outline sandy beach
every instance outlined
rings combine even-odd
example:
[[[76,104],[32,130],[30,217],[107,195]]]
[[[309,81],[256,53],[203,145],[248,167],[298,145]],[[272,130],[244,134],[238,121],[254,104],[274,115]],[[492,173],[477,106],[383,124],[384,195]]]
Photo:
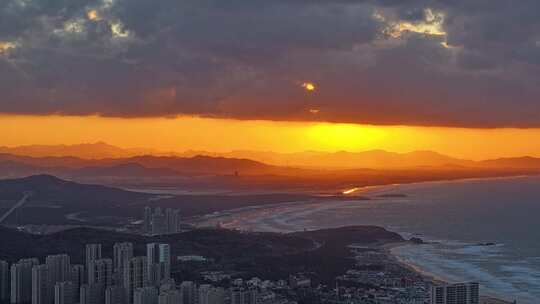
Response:
[[[427,272],[419,267],[415,265],[408,263],[399,256],[395,251],[396,250],[403,246],[415,246],[411,242],[405,241],[403,242],[399,242],[386,244],[382,246],[383,250],[387,253],[389,257],[397,263],[406,268],[419,274],[426,280],[431,282],[436,285],[442,285],[451,283],[439,277],[432,273]],[[512,304],[512,302],[501,299],[494,296],[488,295],[481,295],[480,300],[480,304]]]

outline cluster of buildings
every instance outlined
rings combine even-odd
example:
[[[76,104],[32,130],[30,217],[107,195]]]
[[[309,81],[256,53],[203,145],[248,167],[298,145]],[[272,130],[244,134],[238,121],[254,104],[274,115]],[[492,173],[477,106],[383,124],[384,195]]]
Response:
[[[158,290],[171,282],[170,274],[171,270],[170,248],[168,244],[151,243],[146,246],[147,256],[134,256],[132,243],[116,243],[113,248],[114,254],[113,259],[102,257],[102,244],[87,244],[86,248],[84,265],[72,264],[70,256],[66,254],[52,255],[47,256],[43,264],[36,258],[22,259],[11,265],[4,261],[0,261],[0,302],[16,304],[123,304],[148,304],[153,303],[145,301],[147,294]]]
[[[353,253],[355,261],[355,266],[337,279],[343,286],[360,286],[360,288],[346,290],[340,294],[350,296],[347,294],[362,294],[369,299],[374,299],[377,303],[420,304],[429,303],[429,296],[431,283],[415,272],[403,267],[390,258],[386,252],[377,248],[353,248]],[[365,303],[372,303],[368,301]]]
[[[346,273],[336,278],[337,284],[335,288],[312,288],[308,291],[304,292],[303,297],[308,298],[310,302],[315,303],[371,304],[480,304],[479,284],[474,282],[470,283],[448,284],[438,285],[428,281],[417,273],[402,266],[391,258],[387,253],[380,249],[363,247],[364,248],[351,248],[356,262],[353,268],[346,271]]]
[[[439,285],[433,286],[427,298],[421,297],[411,297],[406,289],[383,289],[347,286],[337,286],[334,288],[328,288],[321,286],[310,288],[303,288],[295,291],[298,302],[314,304],[325,304],[329,303],[334,304],[483,304],[487,302],[481,302],[478,293],[478,283],[457,283],[459,284]]]
[[[181,230],[180,223],[181,225],[180,210],[178,209],[166,208],[164,211],[161,207],[157,207],[153,210],[149,207],[144,207],[143,226],[143,233],[150,235],[156,235],[171,234],[180,232]]]
[[[198,284],[192,281],[184,281],[177,284],[171,276],[171,254],[169,244],[151,243],[146,245],[146,256],[134,256],[133,244],[127,242],[113,244],[113,258],[103,257],[101,244],[86,244],[84,264],[72,264],[70,256],[66,254],[48,255],[42,264],[38,258],[22,259],[10,265],[4,261],[0,261],[0,303],[23,304],[293,304],[272,292],[258,279],[246,282],[241,279],[234,280],[230,286],[224,287],[208,284]]]
[[[201,271],[201,285],[193,281],[184,281],[177,284],[171,275],[171,250],[167,243],[146,243],[146,256],[135,256],[132,242],[114,243],[112,258],[103,257],[101,244],[86,244],[84,264],[72,264],[68,254],[48,255],[42,264],[37,258],[22,259],[10,265],[4,261],[0,261],[0,303],[23,304],[295,304],[300,303],[325,304],[480,304],[479,283],[466,283],[442,285],[434,285],[413,272],[402,267],[382,252],[375,250],[355,251],[356,266],[345,274],[336,278],[336,286],[313,285],[311,278],[306,274],[289,275],[288,280],[269,281],[256,278],[244,280],[224,271]],[[183,256],[178,262],[207,261],[202,256]]]

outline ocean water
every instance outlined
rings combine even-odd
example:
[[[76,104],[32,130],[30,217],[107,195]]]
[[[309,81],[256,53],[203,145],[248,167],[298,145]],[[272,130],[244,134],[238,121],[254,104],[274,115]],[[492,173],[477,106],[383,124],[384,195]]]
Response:
[[[389,186],[370,189],[360,194],[370,197],[370,201],[356,200],[329,202],[301,202],[239,212],[224,220],[227,225],[250,230],[275,231],[284,232],[362,224],[379,225],[400,233],[405,237],[418,236],[431,243],[424,245],[406,245],[393,250],[399,258],[425,272],[448,281],[479,281],[482,285],[482,292],[509,300],[517,299],[519,303],[540,304],[540,177],[517,177],[511,178],[468,180],[448,182],[436,182]],[[380,197],[385,194],[404,194],[406,197]]]

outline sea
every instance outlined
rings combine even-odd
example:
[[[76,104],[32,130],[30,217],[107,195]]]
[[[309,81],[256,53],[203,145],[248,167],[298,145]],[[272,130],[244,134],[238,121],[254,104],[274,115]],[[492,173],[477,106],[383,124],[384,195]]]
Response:
[[[226,226],[255,231],[290,232],[353,225],[378,225],[399,233],[405,238],[420,237],[427,243],[422,245],[406,245],[394,248],[393,253],[402,261],[429,275],[450,282],[477,281],[481,283],[481,293],[524,304],[540,304],[540,177],[530,177],[521,177],[461,180],[457,181],[431,182],[385,186],[359,190],[356,195],[367,197],[371,200],[363,200],[352,195],[348,200],[294,202],[261,208],[253,208],[234,213],[222,220]]]

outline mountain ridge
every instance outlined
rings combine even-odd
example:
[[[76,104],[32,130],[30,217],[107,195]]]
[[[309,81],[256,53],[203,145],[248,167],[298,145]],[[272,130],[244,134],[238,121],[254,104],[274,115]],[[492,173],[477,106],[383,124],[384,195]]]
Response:
[[[247,171],[253,170],[257,166],[268,171],[281,171],[276,167],[292,167],[310,169],[356,169],[371,168],[376,169],[430,167],[506,168],[540,168],[540,158],[530,156],[518,157],[508,157],[476,161],[451,157],[438,152],[427,150],[421,150],[402,153],[388,151],[377,149],[358,152],[339,151],[333,152],[308,151],[302,152],[284,153],[268,151],[236,150],[229,152],[212,152],[197,150],[193,150],[182,152],[163,152],[145,148],[125,149],[102,142],[73,145],[44,145],[9,147],[0,147],[0,162],[9,161],[44,167],[64,167],[75,168],[112,166],[129,163],[135,163],[151,169],[171,169],[178,172],[193,173],[186,169],[203,166],[216,167],[222,170],[209,170],[205,173],[232,174],[236,171],[248,169]],[[240,170],[231,170],[235,166],[240,166]],[[226,163],[230,163],[228,169]]]

